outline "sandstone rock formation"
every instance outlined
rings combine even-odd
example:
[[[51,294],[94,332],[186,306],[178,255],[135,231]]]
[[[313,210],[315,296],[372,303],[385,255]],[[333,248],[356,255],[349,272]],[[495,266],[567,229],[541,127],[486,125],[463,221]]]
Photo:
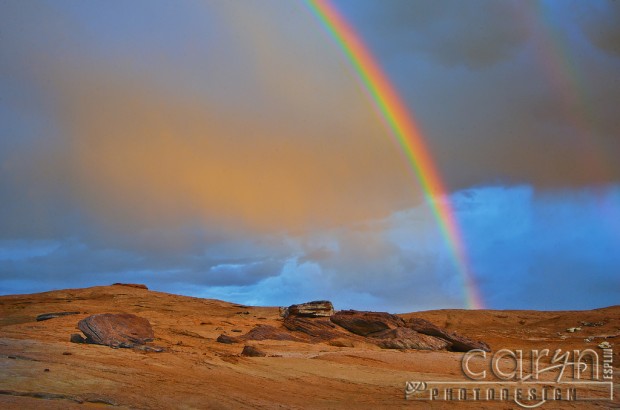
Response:
[[[265,357],[266,353],[255,347],[250,345],[245,345],[241,353],[241,356],[254,357]]]
[[[48,313],[40,314],[36,317],[36,321],[43,321],[59,317],[78,314],[81,312],[55,312],[53,313]]]
[[[398,327],[404,327],[405,323],[403,319],[397,316],[383,312],[370,312],[351,310],[340,311],[331,316],[330,320],[334,323],[357,335],[364,336],[368,336],[374,333],[390,329],[394,329]]]
[[[450,343],[442,339],[426,335],[419,333],[412,329],[404,327],[397,327],[399,328],[384,330],[379,332],[373,333],[370,337],[377,340],[376,344],[382,348],[391,349],[406,349],[429,350],[441,350],[449,347]]]
[[[327,319],[290,316],[284,320],[284,325],[288,330],[301,332],[316,339],[323,340],[330,340],[343,335],[335,329],[337,327]]]
[[[224,334],[221,334],[216,340],[217,342],[225,344],[231,344],[238,343],[238,339],[234,337],[229,336]]]
[[[479,341],[475,341],[464,336],[459,335],[455,333],[451,333],[446,330],[439,327],[426,320],[418,318],[411,318],[406,322],[406,326],[420,333],[442,339],[450,343],[449,349],[458,352],[466,352],[475,349],[479,349],[490,352],[490,347],[485,342]]]
[[[359,403],[362,408],[404,408],[416,404],[404,400],[402,392],[406,380],[467,381],[462,372],[462,353],[409,349],[414,345],[402,341],[413,334],[406,331],[410,317],[425,319],[419,326],[435,327],[489,343],[494,348],[524,351],[524,369],[532,369],[531,349],[553,348],[568,352],[590,348],[603,355],[601,348],[615,347],[620,337],[620,306],[584,311],[549,312],[446,309],[402,314],[406,326],[373,333],[365,337],[354,334],[324,318],[296,317],[314,325],[321,323],[334,325],[324,329],[338,334],[337,338],[325,341],[285,327],[276,307],[241,307],[233,303],[149,291],[129,287],[108,286],[95,288],[62,290],[32,295],[0,295],[0,409],[52,408],[59,409],[84,409],[109,404],[124,408],[151,409],[189,408],[311,408],[348,409]],[[158,345],[166,349],[166,353],[158,353],[152,342],[123,351],[68,342],[78,320],[97,312],[120,312],[121,303],[124,312],[146,317],[152,325]],[[265,324],[309,343],[302,343],[284,340],[244,341],[234,344],[217,343],[220,334],[238,338],[260,324]],[[431,403],[435,409],[504,409],[517,407],[511,400],[477,401]],[[92,313],[57,318],[50,321],[33,322],[38,313],[75,311]],[[616,401],[576,404],[573,408],[598,410],[615,406]],[[245,344],[252,345],[266,353],[266,358],[240,356]],[[487,360],[472,362],[472,371],[491,370],[492,355],[487,354]],[[600,397],[601,390],[586,384],[577,395]],[[613,348],[613,368],[620,366],[620,352]],[[564,408],[572,405],[557,401],[540,407]],[[566,333],[565,328],[582,326],[580,333]],[[544,357],[539,367],[549,367],[552,357]],[[515,363],[501,364],[503,371],[511,372]],[[580,322],[604,324],[590,327]],[[233,333],[231,329],[242,329],[244,333]],[[249,310],[249,315],[235,313]]]
[[[303,341],[300,339],[295,337],[285,330],[276,328],[276,327],[268,325],[259,324],[252,329],[247,333],[239,337],[239,339],[244,340],[276,340],[299,341]]]
[[[137,345],[142,345],[154,339],[154,333],[148,320],[132,314],[123,313],[119,314],[113,314],[108,313],[92,315],[78,322],[78,327],[86,336],[86,343],[97,344],[118,348],[119,347],[131,348]]]
[[[342,335],[335,331],[336,326],[330,322],[328,318],[335,313],[331,302],[323,300],[291,305],[287,308],[280,309],[280,314],[284,319],[284,327],[291,331],[301,332],[309,336],[315,340],[330,340]]]
[[[285,311],[285,316],[312,317],[329,317],[334,314],[334,309],[332,303],[329,301],[321,300],[323,301],[315,301],[299,304],[295,304],[288,307]]]

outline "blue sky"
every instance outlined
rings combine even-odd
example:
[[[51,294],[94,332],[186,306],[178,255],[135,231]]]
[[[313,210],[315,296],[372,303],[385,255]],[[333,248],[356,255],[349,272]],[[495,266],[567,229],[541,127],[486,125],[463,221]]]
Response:
[[[429,208],[399,149],[384,128],[343,55],[302,2],[290,2],[162,1],[32,1],[3,1],[0,14],[0,295],[125,282],[141,282],[156,290],[262,305],[285,305],[312,299],[330,299],[340,308],[405,311],[466,306],[463,283]],[[620,98],[620,8],[617,2],[423,1],[346,1],[333,2],[370,48],[415,117],[447,186],[486,307],[502,309],[583,309],[617,304],[620,297],[620,142],[617,104]]]

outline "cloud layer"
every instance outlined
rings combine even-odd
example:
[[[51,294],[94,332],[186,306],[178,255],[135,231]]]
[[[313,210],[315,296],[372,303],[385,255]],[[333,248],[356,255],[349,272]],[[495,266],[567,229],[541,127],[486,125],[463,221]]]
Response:
[[[184,232],[182,236],[193,235],[195,243],[203,244],[192,248],[110,247],[106,245],[94,246],[75,240],[36,242],[0,241],[0,272],[3,286],[19,291],[106,284],[127,279],[143,282],[157,290],[257,304],[290,304],[303,300],[326,298],[333,300],[339,308],[378,309],[402,312],[440,307],[461,307],[467,297],[461,275],[452,262],[451,256],[428,207],[421,205],[383,219],[329,231],[321,230],[303,236],[273,235],[248,240],[215,238],[211,242],[198,232]],[[478,286],[488,307],[516,309],[525,307],[539,309],[592,308],[616,303],[620,284],[616,272],[620,258],[617,250],[620,245],[620,185],[602,189],[540,193],[528,186],[479,188],[456,192],[451,198],[463,227]]]

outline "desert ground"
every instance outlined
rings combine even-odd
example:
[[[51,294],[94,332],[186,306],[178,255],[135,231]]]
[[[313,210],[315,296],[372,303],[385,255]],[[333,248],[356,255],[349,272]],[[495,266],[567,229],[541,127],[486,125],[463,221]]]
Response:
[[[57,409],[112,407],[146,409],[205,409],[280,408],[284,409],[395,408],[443,409],[520,408],[512,401],[431,401],[405,400],[405,381],[467,381],[460,364],[464,353],[445,350],[390,349],[380,347],[367,338],[347,333],[345,329],[335,329],[342,337],[322,339],[284,328],[279,308],[245,306],[222,301],[174,295],[126,285],[116,285],[0,297],[0,407],[6,409],[40,408]],[[589,348],[602,353],[599,343],[608,342],[613,350],[613,368],[618,370],[620,349],[615,346],[620,340],[620,305],[587,311],[552,311],[435,310],[398,315],[403,319],[422,318],[446,330],[489,344],[492,353],[502,349],[561,349],[565,351]],[[71,334],[80,333],[76,326],[81,319],[100,313],[130,313],[149,320],[155,337],[145,345],[149,348],[112,348],[108,346],[70,342]],[[614,400],[586,401],[546,401],[539,409],[620,408],[620,391],[615,387]],[[254,340],[243,337],[260,325],[269,325],[281,332],[273,339]],[[240,354],[247,344],[265,353],[265,357],[248,357]],[[37,322],[36,316],[53,312],[78,312]],[[222,334],[230,336],[236,343],[221,343],[216,340]],[[614,380],[619,380],[620,373],[614,369]]]

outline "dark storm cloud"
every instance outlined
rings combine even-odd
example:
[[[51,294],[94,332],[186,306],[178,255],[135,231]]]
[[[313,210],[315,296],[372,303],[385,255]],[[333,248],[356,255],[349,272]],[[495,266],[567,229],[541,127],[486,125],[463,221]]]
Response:
[[[620,89],[617,73],[620,69],[620,61],[582,38],[581,23],[609,39],[613,37],[616,5],[606,1],[582,3],[488,1],[473,2],[417,1],[346,2],[337,2],[345,15],[353,17],[353,24],[368,42],[416,117],[443,176],[451,189],[491,183],[528,183],[547,188],[609,183],[620,179],[620,165],[613,158],[620,150],[620,141],[617,137],[618,121],[615,108]]]
[[[395,54],[406,52],[423,54],[442,64],[451,66],[460,65],[472,68],[485,67],[512,57],[527,38],[527,32],[517,18],[517,1],[476,0],[465,2],[454,0],[441,1],[425,0],[412,1],[406,0],[389,0],[377,2],[361,2],[367,7],[359,7],[360,2],[342,3],[351,9],[351,13],[362,15],[359,21],[369,25],[374,36],[369,40],[375,44],[383,40],[380,50],[390,50]],[[359,11],[355,12],[357,6]]]
[[[584,2],[577,7],[582,10],[581,16],[578,20],[582,25],[583,30],[592,43],[604,50],[617,56],[615,57],[620,57],[620,2],[612,0],[594,3]]]
[[[167,249],[163,251],[131,249],[131,246],[104,247],[74,239],[50,241],[0,241],[0,276],[3,282],[27,283],[36,290],[44,290],[51,287],[67,287],[103,285],[115,282],[132,281],[141,281],[157,289],[173,291],[180,286],[248,286],[280,273],[285,261],[277,259],[277,255],[282,253],[284,249],[268,249],[260,244],[252,249],[254,253],[241,258],[227,256],[221,245],[217,255],[210,255],[208,248],[201,251],[189,252],[170,247],[171,238],[167,238]],[[231,249],[230,255],[239,250]],[[3,293],[7,293],[10,289],[3,289]],[[264,254],[259,254],[262,247]]]

